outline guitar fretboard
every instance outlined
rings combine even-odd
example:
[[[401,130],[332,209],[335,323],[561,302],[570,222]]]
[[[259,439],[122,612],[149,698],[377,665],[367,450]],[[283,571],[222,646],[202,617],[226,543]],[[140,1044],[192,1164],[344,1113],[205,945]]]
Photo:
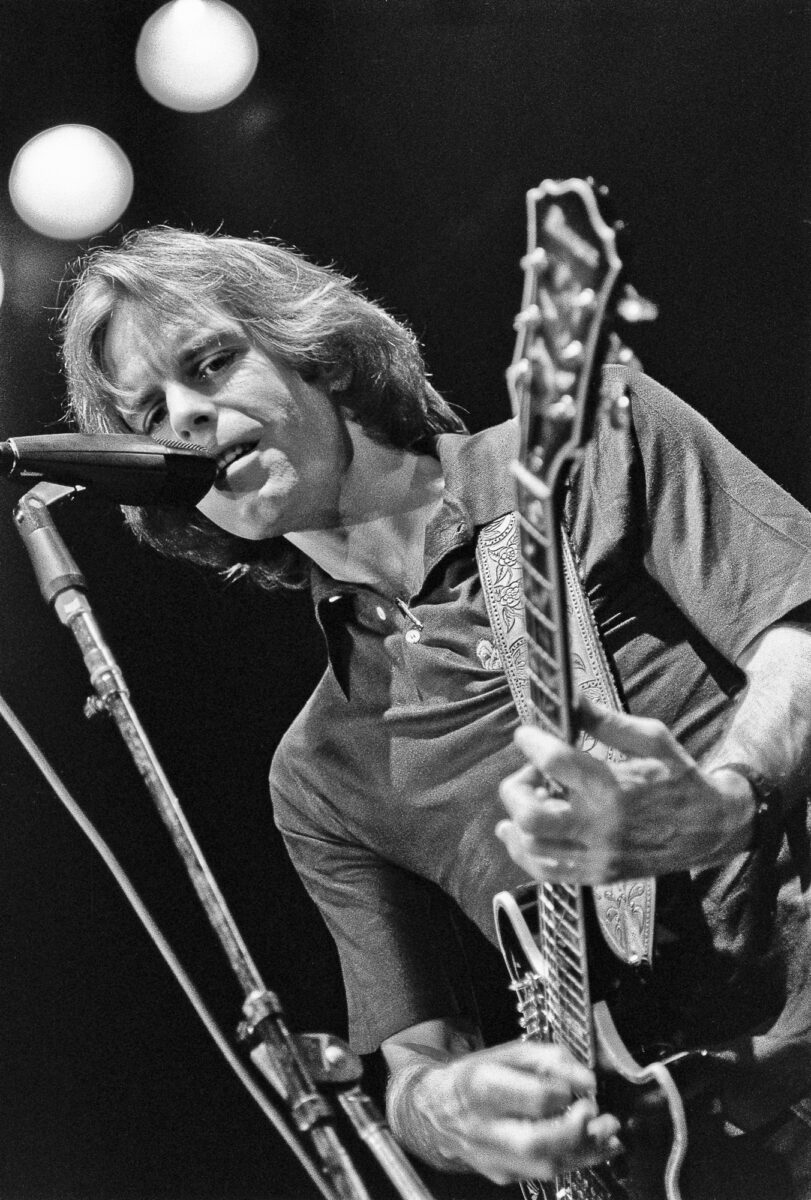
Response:
[[[555,539],[551,535],[549,494],[538,480],[523,472],[517,475],[522,565],[524,582],[530,697],[533,717],[540,726],[567,740],[572,726],[566,665],[565,602]],[[585,931],[581,888],[563,883],[543,883],[537,889],[538,919],[537,938],[549,973],[544,986],[546,1036],[567,1046],[579,1061],[593,1067],[595,1055],[585,949]]]

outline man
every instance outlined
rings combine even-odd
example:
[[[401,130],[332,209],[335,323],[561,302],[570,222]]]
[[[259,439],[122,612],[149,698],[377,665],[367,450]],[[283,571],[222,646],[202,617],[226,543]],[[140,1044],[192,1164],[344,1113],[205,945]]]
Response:
[[[527,1041],[484,1048],[456,934],[473,927],[493,940],[492,895],[558,871],[590,883],[653,872],[665,876],[659,910],[668,937],[686,947],[671,984],[684,1035],[717,1049],[719,1102],[737,1129],[776,1119],[811,1089],[808,923],[799,822],[790,820],[807,788],[811,742],[811,518],[670,393],[637,374],[629,378],[632,420],[626,433],[600,428],[571,487],[565,518],[603,640],[630,715],[606,715],[584,706],[583,725],[628,757],[610,768],[533,730],[512,741],[518,718],[493,645],[474,556],[477,533],[515,506],[508,466],[517,446],[512,422],[471,437],[428,382],[414,337],[335,274],[267,243],[156,229],[129,235],[119,249],[92,252],[65,311],[64,352],[71,407],[85,430],[132,430],[198,447],[218,457],[222,475],[194,512],[129,512],[134,530],[158,547],[276,587],[309,580],[330,659],[324,678],[275,753],[270,782],[276,819],[297,868],[335,937],[346,982],[352,1042],[364,1054],[381,1046],[390,1069],[388,1116],[405,1145],[441,1169],[476,1172],[498,1182],[553,1175],[615,1156],[620,1122],[593,1106],[593,1074],[561,1049]],[[537,787],[536,768],[566,785],[563,802]],[[796,836],[775,865],[787,817]],[[508,776],[502,792],[512,820],[499,823],[498,786]]]

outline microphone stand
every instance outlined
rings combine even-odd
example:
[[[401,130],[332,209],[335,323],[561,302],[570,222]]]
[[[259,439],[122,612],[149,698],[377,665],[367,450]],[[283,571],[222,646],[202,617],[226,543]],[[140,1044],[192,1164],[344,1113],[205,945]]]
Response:
[[[331,1108],[318,1091],[299,1041],[289,1033],[278,997],[266,987],[207,864],[134,709],[121,671],[104,639],[86,594],[86,581],[55,526],[48,505],[83,489],[41,481],[21,498],[14,511],[14,520],[30,556],[43,599],[53,606],[61,623],[70,629],[80,649],[95,693],[84,707],[87,716],[104,711],[113,718],[182,859],[200,901],[245,995],[240,1035],[260,1040],[251,1056],[285,1101],[298,1131],[310,1143],[323,1172],[326,1194],[341,1200],[370,1200],[369,1195],[338,1135]],[[412,1170],[398,1144],[373,1113],[371,1102],[355,1087],[355,1096],[345,1107],[360,1135],[367,1141],[405,1200],[430,1200],[430,1196]]]

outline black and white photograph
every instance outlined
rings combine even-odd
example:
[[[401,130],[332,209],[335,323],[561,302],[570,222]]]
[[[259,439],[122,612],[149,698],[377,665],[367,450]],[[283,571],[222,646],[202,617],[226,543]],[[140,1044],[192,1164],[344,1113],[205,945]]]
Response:
[[[809,64],[811,8],[801,0],[0,0],[0,1200],[811,1200],[811,514]]]

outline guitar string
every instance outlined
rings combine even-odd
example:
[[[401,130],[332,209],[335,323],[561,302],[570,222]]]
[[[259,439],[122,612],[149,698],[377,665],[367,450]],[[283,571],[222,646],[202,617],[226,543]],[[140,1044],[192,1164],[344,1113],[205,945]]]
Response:
[[[584,958],[584,934],[579,890],[566,885],[545,883],[538,888],[538,941],[548,972],[542,986],[542,1020],[545,1033],[568,1047],[581,1062],[593,1062],[593,1035],[587,998]],[[525,606],[528,639],[530,694],[541,723],[560,736],[563,705],[560,664],[554,653],[554,624],[545,610],[550,604],[552,587],[548,569],[549,539],[523,515],[521,520],[525,592],[533,585],[541,589],[542,605],[526,599]],[[590,1167],[556,1176],[556,1196],[563,1200],[611,1200],[611,1194],[600,1177]]]

